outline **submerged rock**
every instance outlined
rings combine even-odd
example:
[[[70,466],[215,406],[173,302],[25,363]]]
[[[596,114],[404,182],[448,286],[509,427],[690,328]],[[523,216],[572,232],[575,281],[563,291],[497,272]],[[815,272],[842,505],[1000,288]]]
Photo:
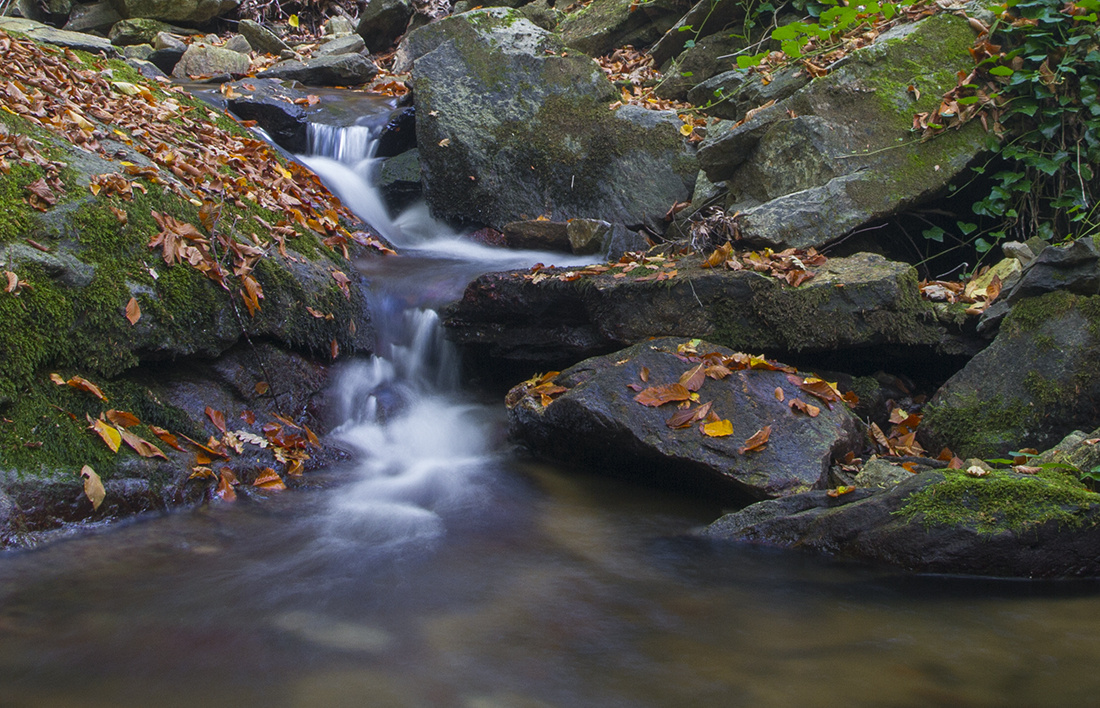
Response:
[[[509,393],[511,433],[538,453],[616,472],[637,480],[709,492],[718,498],[763,499],[824,487],[832,459],[858,446],[863,438],[859,424],[843,403],[821,407],[816,417],[793,411],[789,402],[799,399],[820,403],[793,384],[785,371],[750,369],[736,370],[721,380],[705,378],[698,391],[698,405],[710,404],[718,419],[729,419],[732,432],[716,438],[701,434],[698,422],[676,430],[665,422],[679,410],[673,403],[654,407],[639,404],[634,388],[674,384],[688,371],[703,364],[705,355],[732,356],[733,350],[701,342],[686,350],[687,340],[664,337],[604,356],[586,360],[562,372],[552,383],[567,389],[547,402],[525,385]],[[748,439],[770,425],[770,437],[763,448],[743,451]]]
[[[1100,575],[1100,496],[1084,488],[1074,479],[1056,471],[1043,476],[996,472],[980,478],[958,471],[920,473],[884,492],[860,489],[834,498],[820,491],[754,504],[740,511],[726,515],[706,528],[701,535],[716,541],[742,541],[824,552],[846,558],[895,566],[909,571],[1034,578],[1089,577]]]
[[[568,51],[557,38],[509,9],[493,8],[453,16],[414,31],[402,46],[406,56],[414,59],[413,76],[417,131],[427,200],[434,214],[441,218],[502,228],[509,222],[545,216],[556,222],[578,217],[598,219],[631,227],[658,223],[673,204],[688,198],[696,173],[694,157],[677,130],[681,123],[674,113],[649,111],[629,106],[611,112],[607,107],[618,95],[593,60]]]

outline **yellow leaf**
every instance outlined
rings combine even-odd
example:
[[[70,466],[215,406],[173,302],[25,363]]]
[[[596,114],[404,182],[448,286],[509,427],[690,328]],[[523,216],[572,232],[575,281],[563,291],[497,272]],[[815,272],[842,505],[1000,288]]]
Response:
[[[298,17],[296,14],[292,14],[288,19],[288,23],[291,27],[296,28],[300,27],[300,22]]]
[[[87,416],[91,429],[98,435],[113,452],[117,453],[122,442],[122,437],[118,430],[100,419],[93,419],[89,416]]]
[[[80,471],[80,475],[84,481],[84,491],[86,496],[91,502],[93,506],[93,510],[97,510],[104,500],[105,496],[105,489],[100,478],[91,466],[84,465]]]
[[[694,130],[694,126],[689,124],[685,123],[680,127],[680,133],[684,136],[690,136]]]
[[[721,420],[704,424],[703,429],[703,433],[710,437],[723,437],[732,435],[733,431],[731,420],[726,419]]]

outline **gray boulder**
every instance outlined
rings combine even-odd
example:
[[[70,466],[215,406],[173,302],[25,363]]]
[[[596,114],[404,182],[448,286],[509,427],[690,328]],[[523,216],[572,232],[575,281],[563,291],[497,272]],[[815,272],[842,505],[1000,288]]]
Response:
[[[626,0],[593,0],[590,4],[565,16],[558,26],[565,44],[594,57],[608,54],[618,47],[630,45],[640,49],[657,41],[679,20],[690,7],[690,3],[685,0],[656,0],[639,4]]]
[[[124,18],[148,18],[171,22],[181,22],[195,24],[200,24],[227,13],[239,6],[239,0],[112,0],[115,9]]]
[[[955,334],[951,326],[937,321],[931,304],[920,300],[915,271],[908,264],[892,262],[871,253],[832,259],[814,270],[816,276],[796,288],[752,270],[701,269],[699,256],[653,260],[627,271],[628,263],[600,272],[584,269],[544,271],[538,280],[528,271],[486,274],[471,282],[460,301],[447,308],[444,322],[449,339],[484,349],[493,357],[556,364],[607,352],[657,336],[697,336],[740,351],[765,352],[782,357],[844,350],[847,364],[861,358],[880,366],[885,359],[926,358],[936,353],[973,353],[976,342]]]
[[[789,97],[809,83],[811,79],[802,67],[794,66],[774,74],[767,83],[759,73],[747,77],[744,72],[735,70],[722,73],[702,82],[687,92],[687,99],[696,106],[703,107],[708,115],[735,121],[741,121],[748,111],[771,101],[781,101]]]
[[[419,153],[417,149],[413,148],[383,161],[376,182],[383,199],[391,213],[398,213],[422,195]]]
[[[657,96],[672,100],[684,100],[689,96],[689,92],[702,83],[723,72],[727,72],[735,66],[733,59],[728,56],[745,46],[743,40],[738,36],[732,36],[725,31],[699,40],[694,46],[684,51],[675,62],[663,69],[664,79],[655,89]],[[713,90],[712,88],[702,102],[691,101],[699,105],[705,105]],[[736,72],[739,76],[743,76],[743,72]],[[728,57],[721,60],[717,57]]]
[[[409,0],[371,0],[363,10],[356,28],[357,34],[362,37],[368,49],[373,53],[385,52],[404,34],[409,23],[415,13],[415,9]]]
[[[144,44],[152,45],[158,34],[169,30],[169,25],[161,21],[142,18],[135,18],[117,22],[110,30],[109,35],[112,44],[116,46],[126,46]]]
[[[293,101],[304,96],[304,92],[288,88],[280,80],[256,78],[234,82],[227,86],[227,108],[243,120],[255,120],[272,138],[279,145],[292,153],[302,153],[307,151],[307,110]]]
[[[106,0],[97,3],[75,5],[69,15],[68,20],[62,29],[75,32],[100,31],[106,31],[122,18],[114,8],[111,3]]]
[[[271,31],[253,20],[242,20],[238,26],[238,30],[248,41],[250,46],[257,52],[271,54],[278,56],[284,51],[290,51],[290,47],[279,37]]]
[[[314,55],[317,56],[333,56],[343,54],[357,54],[363,52],[366,47],[363,39],[357,35],[348,35],[335,38],[326,42],[316,49]]]
[[[182,79],[198,77],[206,77],[237,74],[242,75],[248,73],[250,66],[249,57],[228,49],[201,44],[192,44],[185,51],[171,71],[173,77]],[[150,59],[153,63],[157,63],[153,58],[155,53]]]
[[[745,5],[743,0],[699,0],[690,10],[679,19],[648,52],[657,66],[661,66],[684,51],[687,41],[696,36],[700,37],[697,46],[705,41],[711,41],[720,34],[722,29],[736,22],[743,21],[745,13]]]
[[[65,30],[59,30],[36,21],[20,18],[0,17],[0,29],[22,33],[35,41],[92,53],[102,53],[109,57],[118,57],[118,52],[108,39],[78,32]]]
[[[416,126],[428,204],[436,216],[461,222],[485,224],[499,229],[509,222],[543,216],[559,222],[582,216],[628,225],[656,224],[674,203],[688,198],[696,172],[694,157],[678,132],[680,122],[675,115],[628,106],[610,112],[608,105],[617,95],[593,60],[567,51],[559,39],[508,9],[494,8],[450,17],[414,31],[402,48],[414,59],[413,85],[416,102]]]
[[[571,250],[567,223],[544,220],[525,220],[505,224],[502,230],[505,242],[509,248],[544,250],[567,252]]]
[[[886,491],[875,493],[861,488],[833,499],[820,490],[772,501],[763,501],[722,517],[704,530],[701,535],[716,542],[740,541],[823,552],[841,557],[892,566],[915,572],[1030,578],[1090,577],[1100,575],[1100,557],[1095,550],[1100,544],[1100,495],[1088,491],[1076,480],[1055,472],[1044,475],[1027,475],[996,471],[984,477],[971,477],[962,472],[946,471],[917,474]]]
[[[920,430],[927,449],[938,449],[946,444],[960,457],[995,457],[1025,447],[1045,448],[1076,428],[1094,429],[1100,422],[1100,295],[1081,296],[1061,290],[1016,302],[994,341],[944,384],[928,404]]]
[[[341,54],[332,56],[321,56],[301,61],[291,59],[282,61],[257,74],[257,78],[273,78],[298,81],[307,86],[358,86],[371,80],[380,71],[367,57],[357,54]]]
[[[912,133],[912,117],[916,112],[934,110],[942,94],[956,85],[956,72],[974,67],[969,51],[975,35],[965,19],[942,13],[917,23],[899,26],[881,35],[873,45],[851,53],[825,77],[819,78],[787,98],[759,112],[742,125],[710,135],[700,146],[699,161],[711,181],[726,181],[730,191],[726,209],[741,212],[738,220],[743,238],[755,245],[805,248],[824,244],[867,222],[886,218],[933,196],[985,152],[986,137],[978,121],[923,142]],[[918,100],[908,87],[917,87],[921,95]],[[918,67],[937,67],[934,72],[913,69]]]
[[[712,412],[732,424],[732,434],[713,438],[702,433],[697,423],[676,430],[665,423],[680,410],[673,404],[646,406],[636,401],[632,384],[640,388],[676,383],[685,372],[718,360],[702,358],[733,355],[731,350],[703,342],[695,345],[696,354],[677,351],[688,340],[667,338],[648,342],[605,356],[587,360],[562,372],[554,382],[567,390],[544,405],[540,395],[520,385],[509,394],[511,433],[540,454],[629,475],[633,479],[708,491],[715,499],[761,499],[788,495],[824,486],[832,459],[861,445],[862,433],[856,419],[843,404],[824,407],[815,418],[791,410],[789,400],[811,398],[789,380],[788,372],[751,369],[736,370],[721,380],[706,378],[697,392],[700,406],[710,402]],[[766,426],[770,426],[770,437],[763,449],[742,451],[748,439]],[[785,400],[779,401],[775,389],[783,389]]]

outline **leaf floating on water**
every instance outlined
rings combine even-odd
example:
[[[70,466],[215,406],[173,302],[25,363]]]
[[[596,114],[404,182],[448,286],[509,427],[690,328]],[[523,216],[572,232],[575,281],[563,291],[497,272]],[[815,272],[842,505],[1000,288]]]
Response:
[[[679,383],[674,383],[661,386],[650,387],[644,390],[634,397],[635,401],[643,405],[651,407],[658,407],[667,403],[675,401],[684,401],[690,399],[691,393],[686,387]]]
[[[770,437],[771,431],[771,426],[767,425],[752,435],[738,451],[742,454],[752,451],[760,451],[765,447]]]
[[[125,308],[126,318],[133,326],[140,320],[142,313],[138,302],[135,297],[131,297]]]
[[[703,425],[702,430],[703,434],[709,437],[725,437],[733,434],[733,429],[731,421],[727,419],[707,423]]]
[[[97,510],[105,498],[105,489],[100,478],[91,466],[84,465],[80,471],[80,475],[84,481],[83,485],[85,495],[92,502],[93,510]]]
[[[93,419],[89,416],[86,416],[90,424],[89,428],[95,432],[104,442],[112,452],[117,453],[122,442],[122,437],[118,430],[105,422],[101,419]]]
[[[211,408],[208,405],[205,409],[205,413],[207,416],[219,431],[224,434],[227,430],[224,414],[220,411]]]

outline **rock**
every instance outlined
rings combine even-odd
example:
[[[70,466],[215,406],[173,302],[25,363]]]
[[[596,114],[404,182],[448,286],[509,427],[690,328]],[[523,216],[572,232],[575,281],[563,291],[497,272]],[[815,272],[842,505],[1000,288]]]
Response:
[[[243,35],[237,34],[228,38],[225,43],[223,48],[232,51],[247,55],[253,50],[247,39]]]
[[[605,253],[608,249],[608,241],[611,235],[612,225],[605,221],[590,219],[583,219],[579,218],[568,221],[567,232],[570,250],[579,255]]]
[[[698,40],[694,46],[684,51],[675,62],[666,68],[662,82],[655,89],[655,93],[660,97],[672,100],[684,100],[688,98],[690,90],[717,75],[729,74],[735,65],[731,56],[745,45],[741,37],[722,32]],[[712,88],[699,100],[692,99],[692,103],[702,106],[715,99]],[[743,72],[736,72],[739,76],[744,77]],[[715,112],[710,115],[721,115]]]
[[[911,134],[913,113],[934,109],[942,94],[956,85],[956,72],[974,67],[969,51],[975,35],[964,19],[943,13],[913,24],[900,25],[882,34],[874,44],[849,54],[834,70],[731,130],[710,134],[700,147],[698,160],[712,182],[725,181],[731,191],[724,208],[741,212],[737,219],[743,237],[750,244],[779,248],[820,246],[867,222],[884,219],[933,196],[985,152],[985,134],[976,122],[922,143]],[[915,101],[910,91],[913,65],[938,67],[918,82],[922,97]]]
[[[384,52],[394,45],[404,32],[416,12],[410,0],[371,0],[362,11],[356,31],[363,39],[371,53],[378,54]]]
[[[712,402],[712,411],[731,422],[733,434],[723,437],[706,437],[695,424],[683,429],[672,429],[665,423],[678,409],[673,405],[650,407],[638,403],[628,384],[656,386],[675,383],[701,359],[679,356],[676,348],[689,340],[666,338],[647,342],[609,355],[590,359],[565,370],[553,383],[568,389],[543,406],[537,394],[523,395],[524,384],[510,392],[510,433],[542,455],[621,472],[634,479],[705,490],[720,498],[761,499],[793,494],[824,485],[832,459],[861,445],[862,435],[856,419],[842,403],[822,410],[816,418],[792,411],[787,402],[777,400],[776,388],[785,391],[785,401],[807,397],[782,371],[740,370],[721,380],[706,379],[698,391],[700,402]],[[770,438],[763,450],[739,452],[748,439],[765,426],[771,426]],[[700,356],[714,352],[728,357],[733,351],[703,342],[695,346]],[[641,383],[643,368],[647,369],[649,384]]]
[[[390,212],[394,214],[399,213],[422,195],[419,158],[419,151],[414,148],[398,155],[384,160],[380,169],[376,184]]]
[[[913,474],[901,466],[880,458],[872,456],[863,466],[854,479],[855,484],[862,488],[876,488],[887,489],[911,478]]]
[[[18,512],[18,508],[10,497],[0,490],[0,542],[3,541],[8,532],[12,531],[13,522]]]
[[[1062,290],[1016,302],[994,341],[944,384],[928,403],[920,429],[926,449],[937,450],[946,445],[961,457],[1001,457],[1010,451],[1026,447],[1045,448],[1076,428],[1093,429],[1100,421],[1100,296],[1080,296]]]
[[[151,63],[147,61],[154,51],[153,45],[145,44],[139,44],[135,45],[130,45],[123,48],[123,56],[128,60],[139,60],[147,64]],[[159,73],[164,73],[157,69],[155,70]],[[155,65],[151,65],[155,68]]]
[[[179,79],[185,79],[191,77],[206,77],[224,75],[242,75],[248,73],[250,66],[249,58],[237,52],[222,48],[201,44],[191,44],[172,69],[172,77]],[[151,56],[152,63],[158,63]],[[155,52],[153,57],[157,56]]]
[[[334,15],[326,19],[322,25],[322,31],[325,36],[336,37],[343,37],[355,33],[355,24],[349,18],[338,15]]]
[[[1035,255],[1026,243],[1015,241],[1010,241],[1002,244],[1002,251],[1006,257],[1017,259],[1022,266],[1027,266],[1035,257]]]
[[[759,502],[712,523],[701,535],[717,542],[742,541],[825,552],[844,558],[889,565],[916,572],[1031,578],[1088,577],[1100,575],[1100,557],[1093,551],[1100,542],[1100,496],[1087,491],[1075,480],[1057,475],[1039,476],[998,472],[977,479],[960,472],[924,472],[874,495],[859,489],[834,499],[815,491],[778,500]]]
[[[636,268],[625,277],[616,277],[626,266],[596,274],[579,269],[582,277],[557,279],[566,271],[544,271],[546,277],[535,283],[529,271],[487,274],[470,283],[461,299],[443,313],[449,339],[478,347],[495,357],[555,365],[606,352],[660,335],[698,337],[742,351],[763,352],[783,358],[841,351],[848,366],[861,359],[880,366],[883,360],[911,357],[926,360],[935,353],[972,351],[970,340],[961,340],[935,318],[931,304],[919,299],[916,273],[908,264],[891,262],[870,253],[851,257],[831,259],[815,270],[817,275],[795,289],[772,277],[748,270],[701,269],[699,256],[678,257],[664,268],[664,260],[649,261],[656,269]],[[637,280],[641,273],[656,274],[662,271],[676,273],[666,280]]]
[[[166,32],[160,32],[155,36],[153,44],[155,51],[168,50],[179,51],[181,55],[187,49],[189,45],[173,33],[165,31]]]
[[[118,52],[108,39],[78,32],[56,29],[38,22],[20,18],[0,17],[0,30],[19,32],[36,41],[51,44],[56,46],[95,53],[101,53],[109,57],[118,57]]]
[[[745,7],[741,0],[699,0],[683,17],[679,19],[648,52],[659,68],[683,51],[688,40],[698,35],[697,45],[712,41],[723,28],[744,19]],[[691,31],[681,28],[690,27]]]
[[[148,61],[156,66],[166,74],[171,74],[187,50],[189,45],[171,34],[166,32],[160,32],[156,37],[154,43],[154,52],[148,57]]]
[[[256,78],[234,82],[228,85],[227,98],[227,108],[243,120],[255,120],[272,138],[277,144],[292,153],[305,153],[308,148],[308,132],[306,110],[294,101],[304,96],[303,92],[285,87],[280,80]]]
[[[519,7],[518,8],[519,13],[534,24],[548,31],[555,31],[557,28],[563,15],[561,11],[555,8],[549,0],[535,0]]]
[[[568,232],[568,225],[563,222],[554,222],[546,220],[525,220],[505,224],[502,230],[506,245],[510,248],[569,252],[571,247]]]
[[[170,27],[164,22],[142,18],[135,18],[117,22],[110,30],[109,35],[112,44],[116,46],[124,46],[144,44],[152,45],[159,33],[167,31]]]
[[[399,109],[392,114],[379,135],[375,156],[381,158],[394,157],[417,146],[415,127],[415,109],[412,105]]]
[[[260,24],[252,20],[241,20],[238,26],[238,31],[248,40],[249,44],[255,51],[278,56],[281,52],[290,50],[289,46],[278,36]]]
[[[69,16],[68,20],[62,29],[75,32],[100,31],[106,31],[122,18],[108,0],[88,4],[76,4]]]
[[[1006,298],[1011,304],[1020,299],[1058,290],[1062,290],[1083,295],[1100,295],[1100,251],[1092,239],[1084,238],[1062,246],[1048,246],[1030,261],[1020,277],[1019,282],[1009,289]]]
[[[333,56],[343,54],[357,54],[363,52],[366,46],[362,38],[357,35],[350,35],[333,39],[323,44],[315,50],[314,56]]]
[[[594,57],[605,55],[624,45],[631,45],[640,49],[654,43],[663,36],[690,7],[686,0],[656,0],[640,4],[634,3],[630,0],[594,0],[582,9],[566,15],[560,23],[558,28],[566,45]]]
[[[411,58],[423,47],[431,50],[415,59],[412,82],[416,104],[416,129],[428,204],[438,218],[502,228],[508,222],[545,216],[558,222],[574,218],[595,218],[632,227],[659,223],[671,205],[688,197],[695,174],[694,157],[677,130],[681,123],[674,113],[650,111],[628,105],[612,112],[606,106],[617,94],[592,59],[566,52],[558,39],[510,10],[495,8],[450,17],[414,31],[401,48]]]
[[[358,54],[344,54],[333,56],[322,56],[304,60],[283,60],[257,74],[257,78],[273,78],[295,80],[309,86],[358,86],[371,80],[380,70],[367,58]]]
[[[799,65],[773,74],[771,80],[765,83],[759,73],[747,78],[743,72],[735,70],[719,74],[701,83],[687,92],[687,100],[703,108],[708,115],[735,121],[741,121],[748,111],[771,101],[783,101],[810,83],[810,77]]]
[[[123,18],[147,18],[171,22],[182,22],[192,24],[200,24],[227,13],[239,6],[239,0],[112,0],[113,6]]]

